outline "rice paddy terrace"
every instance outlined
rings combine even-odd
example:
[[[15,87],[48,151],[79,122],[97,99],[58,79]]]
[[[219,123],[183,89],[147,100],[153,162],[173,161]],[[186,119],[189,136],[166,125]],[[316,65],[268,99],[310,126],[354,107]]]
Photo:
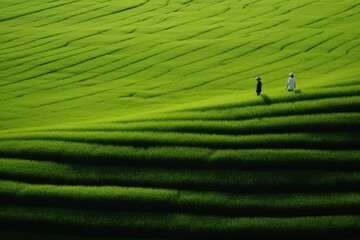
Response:
[[[360,1],[308,0],[297,1],[275,0],[136,0],[128,1],[90,0],[40,1],[2,0],[0,22],[0,239],[52,239],[195,238],[302,238],[306,237],[355,238],[360,236],[360,15]],[[296,72],[297,88],[293,93],[285,90],[289,72]],[[263,78],[263,93],[256,97],[255,90],[257,74]]]

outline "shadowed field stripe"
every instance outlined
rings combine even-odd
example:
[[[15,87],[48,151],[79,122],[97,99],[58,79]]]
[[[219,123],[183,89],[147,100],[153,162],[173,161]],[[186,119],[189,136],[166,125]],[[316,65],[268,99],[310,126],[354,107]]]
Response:
[[[49,137],[39,134],[27,137],[3,137],[0,142],[0,156],[10,158],[35,159],[45,161],[50,161],[70,163],[78,163],[88,165],[108,165],[154,167],[196,169],[305,169],[352,170],[359,169],[360,165],[358,148],[359,142],[356,138],[356,134],[348,135],[349,147],[358,147],[352,151],[344,150],[333,151],[329,150],[299,149],[302,145],[300,140],[306,141],[306,136],[294,143],[292,147],[285,148],[288,143],[295,140],[287,137],[283,141],[283,148],[273,149],[262,148],[252,149],[252,142],[261,138],[262,144],[277,145],[277,136],[259,136],[231,138],[222,136],[218,139],[207,136],[202,136],[205,140],[205,144],[199,140],[200,136],[189,139],[180,134],[167,135],[161,133],[156,139],[144,133],[140,134],[126,132],[110,135],[99,133],[48,133]],[[187,143],[192,140],[202,147],[194,147],[197,145],[183,146],[168,146],[163,143],[177,136],[179,142]],[[331,133],[324,136],[310,138],[309,142],[314,142],[320,145],[327,145],[326,136],[330,137]],[[239,139],[244,141],[238,144],[246,147],[242,149],[226,149],[235,144]],[[341,135],[338,140],[328,143],[331,145],[346,139],[346,135]],[[203,147],[210,144],[213,148]],[[129,146],[132,143],[138,147]],[[352,144],[349,139],[356,141]],[[121,146],[110,145],[115,143]],[[120,138],[125,135],[125,140]],[[109,135],[108,139],[104,138]]]
[[[33,231],[49,233],[68,234],[73,234],[77,235],[81,232],[82,236],[95,237],[111,237],[116,236],[145,237],[149,236],[161,238],[178,237],[187,238],[208,239],[252,237],[261,238],[290,238],[294,236],[306,238],[312,237],[325,238],[335,238],[350,237],[359,234],[359,215],[353,215],[325,216],[285,218],[279,217],[229,218],[217,216],[204,216],[185,214],[162,214],[127,212],[120,212],[106,213],[98,211],[85,211],[65,209],[30,207],[23,207],[11,205],[1,205],[0,214],[1,229],[23,231]]]
[[[0,179],[5,180],[18,181],[39,184],[72,185],[76,186],[80,185],[93,186],[122,186],[150,188],[165,188],[178,190],[201,191],[216,191],[226,193],[269,193],[273,194],[280,193],[293,193],[360,192],[360,178],[359,171],[345,171],[303,170],[244,170],[212,170],[160,168],[146,168],[115,166],[94,166],[71,164],[66,164],[50,162],[13,159],[0,159]]]
[[[0,180],[3,189],[0,191],[1,203],[9,203],[23,206],[56,207],[75,209],[82,209],[110,211],[117,210],[143,212],[169,212],[214,215],[246,217],[247,216],[281,216],[285,217],[348,214],[353,214],[360,213],[360,193],[335,193],[313,194],[228,194],[212,192],[181,191],[169,189],[163,189],[105,186],[94,187],[88,186],[66,186],[30,184],[25,183]]]
[[[60,141],[80,143],[91,143],[103,145],[129,146],[138,147],[142,150],[149,147],[162,147],[166,146],[185,147],[198,147],[216,149],[283,149],[287,147],[290,149],[296,148],[307,149],[326,149],[330,150],[349,149],[355,150],[360,149],[360,141],[355,133],[342,132],[332,133],[320,133],[304,134],[300,133],[292,134],[271,134],[251,135],[237,136],[213,134],[195,134],[170,132],[166,133],[160,132],[110,132],[112,133],[99,131],[95,132],[88,131],[80,132],[73,132],[69,131],[55,132],[47,131],[49,132],[31,132],[19,134],[8,134],[0,137],[0,141],[7,141],[20,140],[20,142],[24,140],[33,140]],[[132,150],[136,151],[136,147]]]

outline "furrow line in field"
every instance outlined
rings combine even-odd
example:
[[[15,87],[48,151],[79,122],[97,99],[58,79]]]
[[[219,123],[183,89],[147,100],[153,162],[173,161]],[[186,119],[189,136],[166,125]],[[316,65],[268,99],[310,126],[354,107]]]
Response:
[[[261,1],[262,0],[255,0],[255,1],[245,4],[244,4],[242,8],[245,9],[251,5],[252,5]]]
[[[68,59],[72,59],[73,57],[93,52],[97,52],[100,48],[94,48],[81,47],[80,50],[83,50],[79,52],[77,52],[73,49],[72,49],[68,51],[63,51],[58,54],[58,55],[62,55],[67,52],[70,52],[71,54],[67,56],[61,56],[52,60],[45,60],[40,63],[37,64],[32,66],[27,66],[27,68],[21,70],[17,70],[16,73],[18,74],[25,73],[40,67],[48,65],[52,66],[51,64],[58,62],[60,59],[60,61]],[[26,66],[26,63],[32,62],[35,60],[31,60],[27,62],[20,65],[15,66],[8,70],[10,72],[9,75],[4,75],[4,77],[8,77],[12,76],[17,67],[24,65]],[[50,56],[53,57],[57,55],[55,54]],[[41,58],[39,59],[43,59],[45,58]],[[15,93],[16,91],[12,92]]]
[[[320,31],[312,35],[306,37],[299,40],[297,40],[287,43],[280,48],[281,51],[290,46],[294,44],[299,43],[305,40],[307,40],[313,37],[315,37],[319,35],[324,33],[324,31]]]
[[[63,87],[69,85],[73,85],[71,84],[83,82],[87,80],[92,79],[97,77],[102,76],[107,73],[110,73],[120,69],[125,66],[129,66],[134,63],[134,62],[132,62],[121,66],[117,66],[106,72],[102,72],[93,76],[74,81],[67,83],[61,83],[61,84],[54,87],[50,87],[42,89],[44,90],[50,90],[55,89],[59,87]],[[145,60],[149,59],[149,58],[160,54],[170,50],[173,50],[182,46],[176,46],[176,47],[151,55],[144,57],[146,58],[137,59],[135,62],[139,62]],[[99,68],[109,65],[108,61],[99,66],[100,65],[98,65],[92,68],[77,72],[80,74],[86,72],[93,71]],[[164,43],[157,43],[153,45],[149,51],[155,47],[160,45]],[[119,60],[116,60],[111,63],[109,64],[114,64]],[[22,94],[22,96],[27,95],[29,94]],[[131,47],[138,45],[136,44]],[[120,60],[122,60],[126,59],[124,58]],[[144,53],[144,51],[140,52],[143,53]],[[130,39],[125,39],[128,40]]]
[[[315,24],[316,23],[320,22],[326,19],[331,18],[344,13],[348,12],[357,7],[360,6],[360,3],[356,4],[347,9],[343,10],[345,11],[338,12],[338,13],[323,17],[306,24],[301,26],[302,27],[304,27]]]
[[[303,69],[306,71],[309,71],[313,69],[316,69],[322,66],[329,64],[331,64],[339,60],[340,59],[345,58],[347,57],[342,55],[334,58],[330,58],[330,56],[327,61],[323,61],[320,63],[316,65],[311,65],[308,67]]]
[[[183,41],[190,40],[202,35],[224,27],[222,24],[221,26],[217,26],[212,28],[207,29],[193,35],[185,37],[186,38],[181,38],[178,40]]]
[[[84,78],[76,81],[77,83],[86,81],[96,77],[105,75],[106,74],[114,72],[121,69],[132,65],[140,62],[145,61],[152,58],[152,57],[160,55],[169,51],[170,51],[183,47],[183,45],[181,45],[179,46],[171,47],[171,48],[164,50],[162,50],[153,54],[149,54],[148,56],[142,57],[131,62],[128,62],[122,65],[118,66],[115,67],[110,70],[106,71],[107,72],[102,72],[94,76],[88,78]],[[165,43],[158,43],[154,45],[153,46],[153,47],[147,51],[144,52],[144,51],[139,52],[139,54],[142,54],[152,50],[155,46],[158,46],[163,44]],[[125,77],[123,76],[119,76],[115,79],[112,79],[107,81],[106,84],[112,81],[115,81],[119,79],[119,77]],[[128,56],[128,57],[121,59],[122,60],[132,57],[134,56]],[[108,63],[105,64],[99,67],[101,67],[102,67],[110,64]],[[93,84],[96,85],[103,84],[105,83],[100,83],[98,84]],[[120,60],[116,60],[116,61],[112,62],[115,63]],[[95,67],[93,70],[99,68],[97,67]],[[133,74],[129,73],[129,76]]]
[[[35,47],[36,48],[40,48],[53,43],[62,39],[61,35],[64,33],[60,33],[53,36],[60,36],[57,38],[53,39],[49,39],[49,41],[43,42],[39,45],[37,44],[33,46],[32,45],[33,44],[40,40],[31,41],[21,46],[25,46],[25,47],[26,48],[22,48],[16,47],[14,51],[6,52],[4,50],[3,57],[6,57],[6,59],[7,61],[18,60],[19,58],[26,57],[26,51],[30,50],[33,51]],[[23,54],[19,56],[19,55],[11,57],[16,53],[21,53]],[[39,39],[42,40],[47,39],[47,37],[43,37],[45,38]],[[31,52],[34,53],[39,53],[37,52]],[[32,46],[27,46],[25,45],[30,45]],[[8,57],[5,56],[9,55],[9,57]]]
[[[83,98],[93,96],[102,93],[112,91],[110,90],[100,90],[95,92],[82,95],[65,99],[60,100],[46,103],[38,105],[37,105],[31,108],[38,108],[42,107],[56,104],[61,103],[62,103],[74,100],[83,99]]]
[[[221,64],[223,65],[232,60],[241,58],[249,54],[253,54],[256,50],[259,50],[270,45],[278,43],[279,39],[275,41],[269,42],[255,48],[242,53],[239,55],[234,56],[223,59],[222,59],[220,63],[215,64],[211,66],[207,66],[201,69],[198,69],[195,71],[184,74],[184,77],[187,77],[191,75],[198,74],[207,70],[212,67],[216,67],[219,65],[217,64]],[[214,78],[198,84],[192,86],[188,88],[184,88],[182,89],[176,90],[177,92],[184,91],[192,89],[203,86],[210,83],[220,80],[224,78],[234,76],[239,74],[241,72],[232,72],[230,73],[220,77]],[[282,39],[283,40],[287,38]]]
[[[358,40],[358,37],[354,37],[356,38],[352,38],[342,42],[334,47],[330,49],[329,49],[327,53],[331,53],[332,52],[340,47],[341,47],[349,43],[350,42],[352,42]],[[346,56],[348,53],[349,52],[346,52]]]
[[[178,24],[173,25],[166,27],[163,29],[161,30],[164,31],[169,30],[175,28],[186,25],[192,23],[204,20],[204,19],[208,20],[210,19],[221,15],[224,14],[230,10],[230,8],[229,7],[224,10],[220,11],[219,13],[211,14],[208,16],[203,17],[195,19],[195,20],[186,21]]]
[[[38,55],[36,58],[24,59],[20,59],[23,60],[23,61],[15,65],[10,66],[12,68],[24,66],[28,65],[39,60],[43,60],[51,54],[51,58],[52,57],[64,54],[71,53],[75,52],[79,50],[85,49],[91,45],[89,44],[87,44],[87,45],[75,48],[67,49],[69,50],[59,49],[51,50],[39,54]],[[5,65],[4,69],[0,69],[3,70],[10,67]],[[11,62],[9,61],[8,61],[6,62]],[[18,60],[17,62],[19,62]]]
[[[22,55],[7,59],[7,61],[16,60],[20,59],[18,58],[23,58],[28,56],[32,56],[33,54],[46,53],[47,53],[53,50],[66,47],[75,42],[78,41],[101,34],[110,30],[101,30],[101,31],[76,38],[68,41],[64,43],[65,42],[59,42],[59,46],[52,48],[49,47],[49,48],[45,50],[41,49],[46,45],[50,43],[53,43],[59,40],[60,39],[54,39],[41,45],[34,46],[24,49],[18,50],[15,52],[24,52],[25,50],[25,53]],[[34,48],[40,48],[40,51],[34,51]],[[28,50],[32,50],[27,55],[26,51]],[[12,54],[14,53],[13,51]]]
[[[359,44],[355,44],[355,45],[351,47],[346,51],[346,55],[347,55],[354,49],[359,48],[360,45]]]
[[[70,19],[74,17],[80,17],[80,16],[89,14],[96,11],[101,10],[108,7],[109,6],[103,6],[92,8],[95,6],[90,6],[91,8],[90,10],[86,9],[82,12],[78,12],[74,14],[70,15],[65,15],[65,17],[63,12],[62,12],[53,15],[50,17],[60,16],[64,18],[62,18],[51,22],[50,19],[47,20],[45,24],[42,24],[36,26],[38,27],[47,27],[50,25],[57,24],[55,23],[60,23],[63,21],[69,20]],[[38,22],[43,21],[43,19],[39,19],[32,22],[34,23]],[[75,9],[71,11],[66,13],[68,14],[72,12],[78,11],[78,9]]]
[[[127,21],[132,18],[132,17],[141,15],[147,13],[152,12],[156,10],[162,8],[160,7],[158,8],[154,8],[150,10],[146,10],[142,12],[135,14],[132,16],[128,16],[124,18],[118,19],[117,20],[117,21],[121,22],[119,21],[127,20]],[[64,20],[67,20],[74,17],[78,17],[81,15],[77,14],[74,14],[74,15],[67,17],[56,22],[48,23],[47,23],[43,25],[39,25],[42,27],[50,25]],[[129,25],[129,23],[119,26],[116,26],[116,28],[121,27],[128,27]],[[100,8],[100,9],[104,8],[111,7],[111,5],[107,5]],[[135,22],[130,22],[130,24],[137,23]],[[87,13],[85,13],[80,14],[83,15]],[[153,17],[152,15],[150,18]],[[96,10],[98,10],[97,8]],[[99,26],[101,26],[100,24]]]
[[[17,10],[18,9],[18,5],[19,5],[23,6],[25,2],[26,3],[28,1],[22,1],[24,2],[19,2],[11,4],[10,5],[7,1],[6,3],[4,1],[3,5],[4,3],[4,7],[7,7],[8,9],[8,7],[12,7],[16,6]],[[7,4],[9,5],[5,6],[5,4]],[[3,8],[5,9],[7,9],[5,8]]]
[[[258,32],[263,32],[261,31],[272,29],[276,27],[289,21],[289,19],[285,19],[287,20],[282,20],[277,23],[270,26],[264,27],[265,28],[256,29],[252,31],[248,31],[246,34],[249,36],[251,34]]]
[[[121,49],[117,49],[103,53],[95,55],[96,56],[89,57],[79,62],[74,63],[66,66],[55,69],[41,73],[37,75],[14,81],[7,83],[1,84],[0,87],[2,86],[6,86],[15,84],[21,82],[27,81],[28,80],[46,75],[66,69],[70,67],[73,67],[81,64],[92,60],[97,59],[104,56],[110,55],[114,53],[123,50]],[[64,48],[62,47],[69,45],[67,44],[66,44],[59,47],[57,48]],[[107,29],[106,31],[108,31]]]
[[[333,39],[334,39],[339,36],[345,33],[343,32],[336,34],[319,42],[312,46],[306,49],[305,52],[308,52],[313,49]]]
[[[42,91],[55,89],[59,87],[59,86],[64,87],[68,85],[71,85],[75,83],[80,82],[99,76],[103,75],[105,73],[100,73],[96,75],[89,78],[81,79],[74,82],[64,83],[62,82],[60,85],[43,88]],[[108,62],[107,62],[100,65],[96,65],[95,67],[86,69],[87,70],[78,71],[78,75],[86,72],[93,71],[101,67],[109,65],[109,64]],[[64,51],[60,53],[52,55],[53,56],[59,55],[64,53]],[[31,94],[31,92],[25,94],[20,95],[23,96]],[[121,41],[126,41],[131,39],[124,39]],[[110,64],[114,63],[115,63],[119,60],[115,60],[114,62],[110,63]],[[45,85],[48,83],[43,83],[40,85]],[[133,47],[137,45],[137,44],[134,45],[130,47]],[[93,50],[95,49],[91,49],[91,51]],[[53,82],[50,83],[53,84]],[[12,91],[15,92],[17,91]],[[155,44],[154,46],[156,46]],[[110,72],[112,72],[111,70]],[[39,84],[38,86],[40,86]]]
[[[154,9],[142,12],[140,14],[148,13],[156,11],[160,9],[163,9],[170,4],[169,3],[170,0],[166,0],[167,2],[162,6],[158,8],[154,8]],[[158,15],[150,15],[150,16],[145,18],[138,21],[131,22],[130,24],[132,24],[144,22],[146,23],[146,20],[153,18],[158,17]],[[208,7],[211,6],[221,3],[224,3],[221,1],[215,3],[207,5]],[[175,12],[179,12],[182,8],[178,8]],[[125,24],[121,26],[120,27],[128,26],[129,25]],[[171,11],[167,13],[172,13],[175,11],[171,10]],[[163,23],[164,19],[163,21],[158,22],[160,23]],[[184,5],[189,6],[186,4],[181,4]],[[128,20],[128,18],[125,19]],[[122,20],[124,20],[123,18]],[[167,18],[166,20],[168,20]]]
[[[302,5],[295,7],[292,8],[287,10],[288,11],[284,12],[284,14],[292,12],[296,10],[300,10],[299,9],[307,6],[318,2],[317,0],[313,0],[315,1],[311,1]]]
[[[127,7],[122,9],[113,11],[109,13],[103,14],[99,16],[89,18],[84,20],[78,21],[77,20],[76,25],[87,22],[92,21],[96,19],[99,20],[99,18],[102,18],[112,16],[121,13],[136,9],[145,5],[149,3],[151,1],[149,0],[144,0],[143,2],[136,5]]]
[[[50,35],[39,37],[33,33],[26,35],[21,34],[23,35],[21,37],[17,36],[14,37],[10,39],[6,40],[0,43],[5,47],[0,48],[0,50],[5,50],[17,47],[26,45],[27,44],[33,43],[40,40],[58,35],[62,34],[62,33]],[[16,42],[16,41],[20,40],[24,40],[24,39],[29,42],[18,44]],[[28,41],[31,36],[32,36],[37,38],[33,40],[35,41]],[[5,43],[10,43],[9,42],[17,44],[17,45],[11,45]],[[11,34],[18,33],[17,31],[13,31],[15,32],[11,32]],[[4,32],[3,35],[4,36],[5,36]]]
[[[30,12],[28,12],[16,15],[17,16],[11,16],[3,18],[0,19],[0,22],[3,22],[26,16],[42,12],[46,11],[63,6],[74,3],[79,2],[77,1],[70,1],[72,2],[62,3],[61,3],[57,5],[44,8],[40,9]]]
[[[357,62],[348,62],[350,63],[346,63],[342,65],[335,67],[333,67],[329,70],[324,72],[324,74],[328,74],[340,69],[342,69],[351,65],[355,65],[353,66],[355,70],[356,69],[359,67],[359,63]],[[355,83],[357,84],[347,84],[350,85],[354,85],[358,86],[359,83]]]
[[[239,46],[234,47],[224,51],[224,52],[211,56],[211,58],[213,58],[217,56],[219,56],[225,53],[230,52],[233,50],[237,49],[249,43],[250,42],[243,44]],[[202,59],[192,62],[181,65],[181,67],[183,66],[190,65],[194,63],[199,62],[205,59],[206,58],[202,58]],[[170,72],[174,69],[170,69],[166,71],[163,73],[158,74],[158,76],[161,76],[165,74],[166,72]],[[207,47],[215,45],[216,44],[210,44],[206,46],[204,47]],[[121,69],[122,68],[114,68],[113,71]],[[174,59],[178,57],[176,55],[175,57],[171,59]],[[147,60],[147,58],[145,59],[141,59],[141,61],[143,60]],[[147,67],[147,68],[143,70],[145,70],[151,67]],[[200,50],[204,48],[202,48],[197,49]],[[128,65],[124,65],[126,66],[130,65],[129,63]],[[207,56],[206,59],[208,59]],[[110,72],[105,72],[108,73]],[[134,82],[137,83],[139,82]],[[190,51],[189,53],[191,53]],[[153,54],[152,56],[154,56]],[[133,64],[132,62],[131,64]]]
[[[184,51],[181,53],[170,57],[165,59],[163,59],[159,62],[157,62],[150,64],[145,67],[130,73],[121,76],[122,78],[131,76],[137,74],[153,67],[159,64],[168,62],[175,59],[182,57],[186,55],[191,54],[197,51],[207,48],[216,44],[217,43],[211,43],[213,44],[204,45],[194,49],[192,49],[188,51]],[[131,86],[137,84],[138,84],[138,82],[134,82],[124,86]]]

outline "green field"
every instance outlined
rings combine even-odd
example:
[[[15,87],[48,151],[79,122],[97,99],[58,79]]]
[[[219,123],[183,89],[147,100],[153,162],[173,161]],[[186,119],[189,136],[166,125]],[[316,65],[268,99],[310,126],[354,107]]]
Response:
[[[99,0],[78,1],[74,0],[52,1],[1,0],[0,8],[0,239],[241,239],[308,239],[360,239],[360,2],[355,0],[304,0],[298,1],[276,0],[143,0],[121,1]],[[290,71],[296,74],[297,88],[293,93],[285,90]],[[256,96],[256,76],[262,76],[263,92]]]

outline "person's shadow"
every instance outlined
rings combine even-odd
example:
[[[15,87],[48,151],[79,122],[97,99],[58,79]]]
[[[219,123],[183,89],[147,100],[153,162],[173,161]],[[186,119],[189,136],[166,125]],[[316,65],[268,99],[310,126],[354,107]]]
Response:
[[[268,105],[272,103],[271,99],[265,94],[261,94],[263,95],[259,95],[263,98],[264,103]]]
[[[295,95],[296,94],[300,94],[301,92],[300,88],[299,90],[294,90]]]

